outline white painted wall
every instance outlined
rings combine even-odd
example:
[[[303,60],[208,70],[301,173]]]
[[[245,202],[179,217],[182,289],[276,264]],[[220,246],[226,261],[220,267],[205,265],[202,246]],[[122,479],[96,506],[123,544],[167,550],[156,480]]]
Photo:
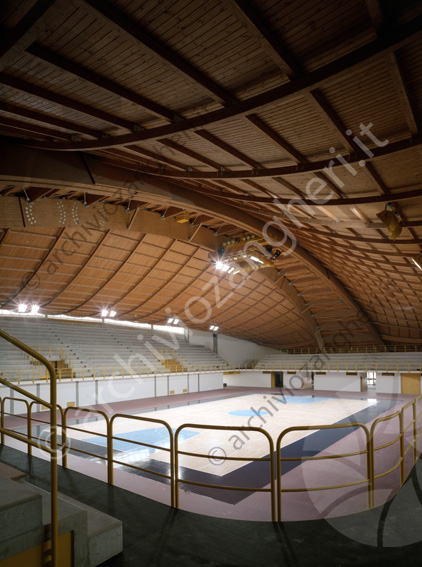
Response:
[[[221,356],[235,365],[242,364],[254,361],[258,357],[265,354],[278,354],[279,350],[261,346],[253,342],[231,337],[218,333],[218,351]],[[198,331],[190,331],[189,343],[195,345],[202,345],[212,350],[213,346],[213,339],[212,332]]]
[[[57,383],[57,396],[58,404],[65,408],[69,402],[73,402],[76,406],[89,406],[133,399],[151,398],[155,396],[168,396],[170,391],[174,391],[174,395],[187,393],[183,391],[197,392],[199,383],[199,391],[204,391],[223,388],[223,373],[206,373],[200,375],[196,374],[186,374],[157,376],[155,384],[154,376],[130,379],[130,378],[110,380],[89,380]],[[50,397],[49,385],[45,383],[36,383],[22,386],[27,392],[49,401]],[[26,413],[26,407],[24,403],[15,401],[11,404],[6,401],[5,408],[7,412],[17,414]],[[30,400],[4,386],[0,386],[0,397],[10,397]],[[40,405],[36,404],[33,408],[34,413],[41,410]]]
[[[271,374],[265,374],[259,371],[249,371],[251,372],[244,371],[237,374],[224,375],[224,382],[229,386],[233,386],[240,387],[244,386],[253,387],[263,387],[267,388],[271,387]]]
[[[381,372],[377,372],[376,377],[376,393],[401,394],[401,375],[398,373],[394,373],[394,376],[383,376]]]
[[[223,388],[223,373],[221,372],[219,373],[205,373],[200,375],[199,378],[200,387],[200,391],[206,391],[215,389],[219,389]]]
[[[319,375],[315,374],[314,379],[314,390],[326,390],[343,391],[360,392],[361,388],[360,375],[354,376],[346,375],[345,372],[330,372],[325,375]]]

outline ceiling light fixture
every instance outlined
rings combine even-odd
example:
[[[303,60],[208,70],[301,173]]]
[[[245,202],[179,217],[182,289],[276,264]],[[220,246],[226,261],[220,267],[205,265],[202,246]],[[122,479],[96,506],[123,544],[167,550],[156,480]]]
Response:
[[[40,306],[36,304],[34,304],[31,306],[31,310],[30,313],[34,315],[38,313],[40,308]]]
[[[115,312],[117,311],[111,310],[109,314],[110,319],[111,318],[115,317],[117,313]]]
[[[388,233],[388,237],[392,240],[396,240],[402,231],[402,226],[399,221],[399,218],[397,206],[393,203],[386,203],[385,210],[376,215],[387,228]]]
[[[21,303],[19,304],[18,305],[18,312],[21,313],[25,313],[28,307],[26,303]]]
[[[173,323],[174,318],[173,320],[173,318],[170,318],[167,320],[167,324],[169,324]]]
[[[102,309],[101,312],[101,317],[103,317],[103,318],[108,316],[108,312],[109,313],[107,309]]]
[[[421,270],[422,270],[422,253],[415,257],[412,257],[412,260],[417,267]]]

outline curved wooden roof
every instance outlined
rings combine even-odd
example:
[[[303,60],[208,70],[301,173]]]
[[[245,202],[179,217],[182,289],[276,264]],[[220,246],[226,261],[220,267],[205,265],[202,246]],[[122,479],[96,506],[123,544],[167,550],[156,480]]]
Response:
[[[164,323],[169,313],[179,316],[188,326],[204,329],[215,323],[225,334],[252,339],[270,346],[335,346],[392,343],[422,344],[422,272],[412,259],[422,260],[422,7],[419,0],[383,3],[376,0],[294,0],[287,2],[268,0],[9,0],[1,4],[0,83],[0,208],[1,308],[12,309],[20,301],[38,302],[46,314],[96,315],[102,307],[114,308],[122,319]],[[229,241],[247,233],[258,235],[281,254],[268,267],[242,274],[216,272],[213,261]],[[386,210],[402,232],[394,239],[378,214]]]

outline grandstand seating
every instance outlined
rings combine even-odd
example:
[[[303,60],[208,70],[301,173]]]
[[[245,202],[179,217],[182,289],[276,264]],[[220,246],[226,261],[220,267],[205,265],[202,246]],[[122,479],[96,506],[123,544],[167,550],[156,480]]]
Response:
[[[222,357],[203,346],[189,344],[183,335],[175,335],[150,329],[127,327],[120,325],[66,321],[53,319],[21,317],[2,317],[0,321],[0,327],[4,330],[38,351],[52,361],[67,360],[74,378],[85,378],[98,376],[131,375],[165,373],[169,371],[163,360],[173,359],[178,362],[173,367],[178,372],[182,367],[191,371],[220,370],[225,368],[227,363]],[[25,354],[0,341],[0,354],[2,354],[2,364],[0,369],[8,379],[38,379],[46,372],[42,366],[35,365]],[[68,376],[63,370],[58,376]]]
[[[385,352],[351,353],[301,354],[291,354],[282,352],[275,354],[267,354],[261,358],[256,367],[260,369],[292,370],[299,371],[303,369],[327,371],[359,371],[404,372],[421,371],[422,357],[422,352]]]

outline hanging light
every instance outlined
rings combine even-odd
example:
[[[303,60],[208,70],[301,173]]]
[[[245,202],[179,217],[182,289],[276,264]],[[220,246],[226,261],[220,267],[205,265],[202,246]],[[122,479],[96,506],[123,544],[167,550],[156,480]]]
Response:
[[[391,203],[387,203],[384,211],[376,215],[387,228],[388,233],[388,237],[392,240],[396,240],[402,231],[402,226],[399,221],[398,216],[397,207]]]
[[[31,307],[31,311],[29,312],[33,315],[37,314],[40,308],[40,306],[36,304],[33,304]]]
[[[108,312],[109,313],[107,309],[102,309],[101,312],[101,317],[103,317],[103,318],[108,316]]]
[[[21,313],[25,313],[27,309],[28,305],[25,303],[22,303],[18,304],[18,312]]]
[[[421,270],[422,270],[422,253],[417,256],[412,258],[413,263]]]

